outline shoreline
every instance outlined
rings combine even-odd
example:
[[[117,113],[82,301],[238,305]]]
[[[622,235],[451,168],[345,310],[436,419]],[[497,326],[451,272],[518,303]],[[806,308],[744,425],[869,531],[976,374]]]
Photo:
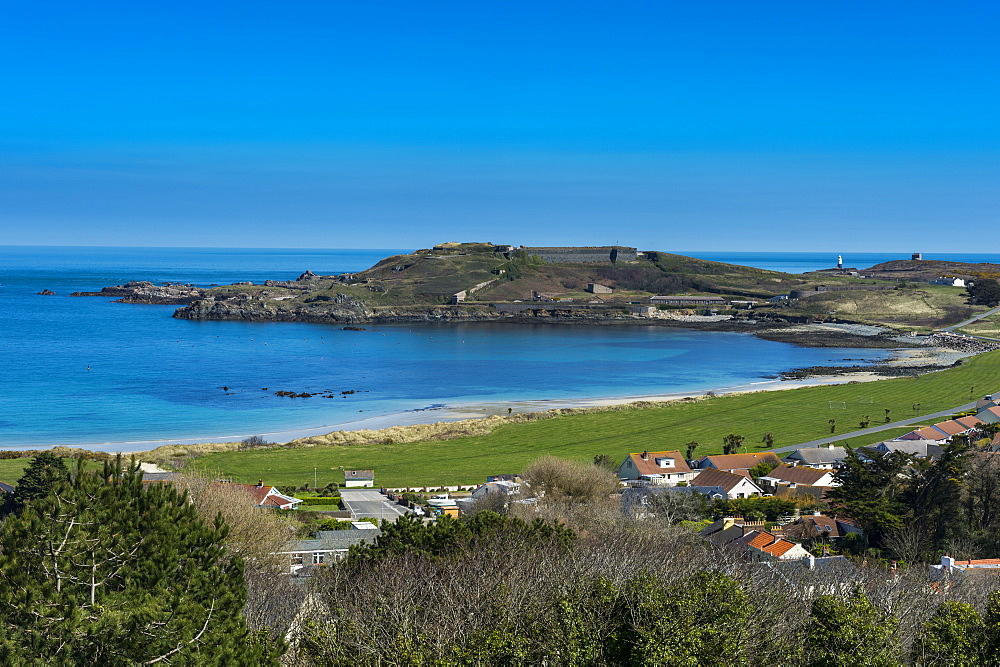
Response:
[[[2,447],[6,451],[40,451],[56,447],[110,453],[143,454],[164,446],[189,446],[236,443],[255,434],[280,445],[303,439],[323,436],[339,432],[350,432],[446,423],[560,410],[601,408],[634,404],[665,403],[709,397],[786,390],[808,387],[879,381],[890,377],[874,372],[852,372],[791,379],[763,379],[757,382],[705,390],[607,397],[540,399],[530,399],[435,406],[315,427],[307,427],[280,431],[222,435],[218,436],[71,444],[13,445]]]
[[[165,446],[190,446],[235,443],[252,436],[259,436],[279,444],[336,433],[436,424],[557,410],[598,408],[639,403],[661,403],[706,397],[873,381],[906,375],[918,375],[947,368],[979,352],[953,350],[942,346],[913,343],[892,349],[889,359],[861,366],[827,367],[790,369],[776,377],[766,377],[740,385],[654,394],[576,398],[525,399],[459,404],[443,404],[322,425],[267,432],[230,433],[221,435],[96,442],[81,444],[13,444],[0,447],[0,451],[38,451],[59,447],[100,452],[131,454],[144,453]],[[830,324],[795,325],[798,334],[809,333],[826,338],[854,340],[865,338],[887,339],[888,329],[865,325]],[[896,338],[904,340],[911,337],[893,332]]]

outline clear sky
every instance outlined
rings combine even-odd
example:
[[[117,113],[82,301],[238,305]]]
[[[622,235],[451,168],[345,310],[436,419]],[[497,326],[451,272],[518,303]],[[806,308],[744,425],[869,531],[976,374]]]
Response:
[[[484,240],[525,245],[618,243],[655,249],[988,252],[1000,249],[1000,3],[992,1],[648,1],[255,1],[89,2],[7,2],[0,27],[0,244],[286,247],[422,247],[448,240]]]

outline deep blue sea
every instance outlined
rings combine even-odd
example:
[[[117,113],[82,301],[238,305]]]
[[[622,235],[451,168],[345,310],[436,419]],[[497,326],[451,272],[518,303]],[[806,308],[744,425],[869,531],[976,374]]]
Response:
[[[136,280],[212,285],[244,280],[293,279],[306,269],[323,274],[358,271],[399,250],[253,250],[241,249],[0,247],[0,448],[62,444],[98,445],[110,451],[149,448],[125,443],[266,434],[335,425],[432,408],[511,401],[597,398],[698,391],[749,384],[793,367],[845,364],[884,357],[885,351],[801,348],[741,334],[691,331],[654,327],[595,327],[488,324],[436,326],[373,326],[363,332],[343,331],[340,326],[291,323],[202,322],[171,319],[175,307],[118,304],[107,298],[71,298],[68,294]],[[791,253],[691,253],[695,256],[785,270],[807,270],[830,267],[830,255]],[[273,395],[275,391],[334,392],[337,398],[290,399]],[[845,257],[845,264],[862,266],[906,255],[892,255]],[[971,261],[1000,261],[997,255],[942,256]],[[56,292],[55,297],[35,294],[45,288]]]

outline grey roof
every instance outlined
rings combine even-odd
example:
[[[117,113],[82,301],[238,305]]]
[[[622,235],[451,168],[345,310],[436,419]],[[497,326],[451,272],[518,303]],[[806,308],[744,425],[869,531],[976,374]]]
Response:
[[[344,472],[345,480],[374,480],[374,470],[345,470]]]
[[[351,545],[374,542],[380,531],[343,530],[341,531],[321,531],[317,533],[316,539],[300,540],[289,543],[287,551],[300,552],[314,551],[335,550],[348,549]]]
[[[5,493],[11,493],[15,490],[15,486],[11,484],[4,482],[0,482],[0,492]]]
[[[842,461],[846,456],[846,449],[843,447],[815,447],[811,448],[798,449],[788,454],[785,458],[804,462],[810,464],[833,464]]]
[[[877,443],[862,449],[879,449],[889,452],[893,452],[897,451],[920,457],[937,457],[941,455],[945,448],[930,441],[922,440],[914,441],[894,440]]]

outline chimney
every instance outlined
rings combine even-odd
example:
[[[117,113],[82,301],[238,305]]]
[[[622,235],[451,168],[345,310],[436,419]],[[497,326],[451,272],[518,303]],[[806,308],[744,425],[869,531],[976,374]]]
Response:
[[[259,488],[263,487],[263,480],[261,479],[259,479],[257,485],[255,485]]]
[[[811,554],[806,554],[808,555],[802,559],[805,561],[806,568],[812,571],[815,567],[815,557]]]
[[[944,571],[949,572],[953,569],[955,561],[954,558],[948,555],[943,555],[941,559],[941,566]]]
[[[649,456],[648,451],[644,450],[641,455],[642,460],[647,461],[649,460]]]
[[[816,517],[822,516],[822,512],[819,510],[814,510],[813,512],[813,516]]]

